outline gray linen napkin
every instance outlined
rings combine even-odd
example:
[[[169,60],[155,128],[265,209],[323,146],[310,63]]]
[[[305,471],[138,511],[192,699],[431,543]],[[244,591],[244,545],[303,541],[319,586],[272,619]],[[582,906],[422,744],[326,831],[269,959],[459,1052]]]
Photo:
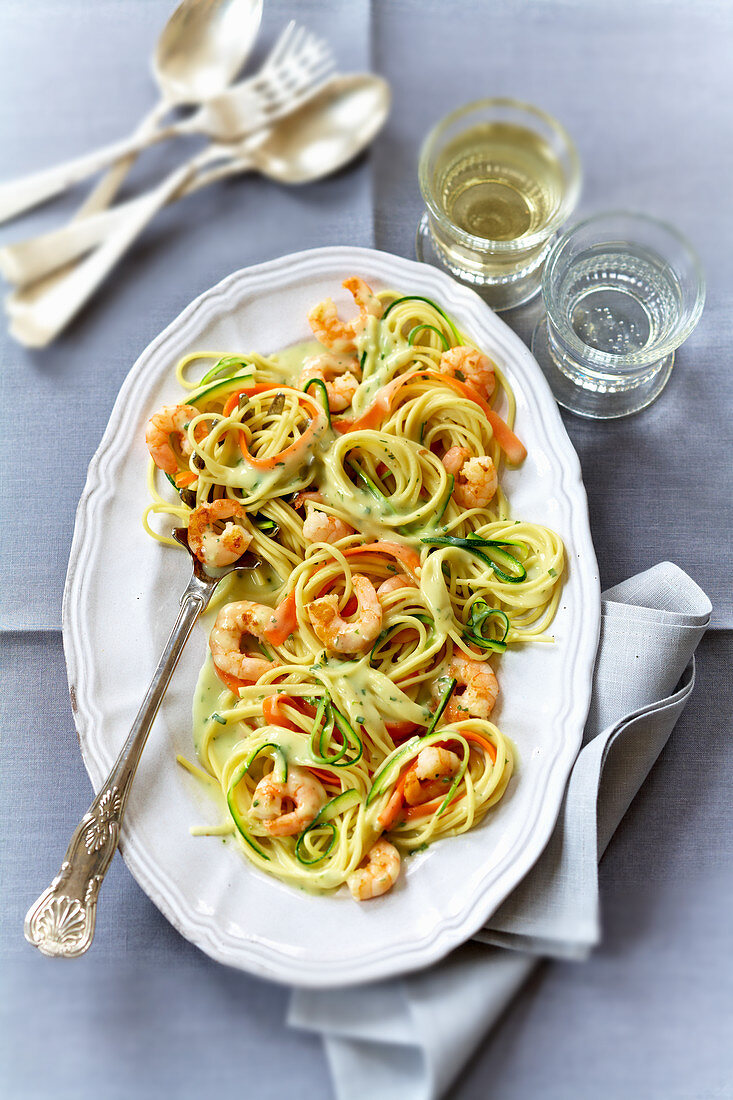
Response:
[[[471,942],[425,972],[371,986],[332,991],[294,991],[287,1022],[322,1033],[338,1100],[357,1100],[377,1094],[384,1100],[435,1100],[450,1085],[542,956],[584,958],[600,938],[597,863],[627,809],[666,742],[694,686],[694,652],[708,624],[712,608],[706,595],[680,568],[666,561],[603,593],[601,635],[594,676],[593,692],[583,745],[572,771],[555,831],[538,863]]]

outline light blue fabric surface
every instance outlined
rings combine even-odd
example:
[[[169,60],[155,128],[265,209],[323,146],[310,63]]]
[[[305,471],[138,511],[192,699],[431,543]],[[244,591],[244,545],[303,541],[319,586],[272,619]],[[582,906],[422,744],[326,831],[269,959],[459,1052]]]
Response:
[[[0,332],[0,424],[3,563],[0,780],[0,969],[0,1095],[23,1100],[192,1097],[244,1090],[262,1100],[289,1095],[331,1096],[327,1066],[318,1040],[284,1028],[286,992],[217,966],[180,939],[136,886],[118,856],[104,887],[94,950],[73,965],[44,960],[21,940],[22,914],[56,870],[68,837],[90,799],[67,698],[58,624],[75,506],[118,388],[140,351],[197,293],[239,267],[299,248],[334,243],[372,245],[410,257],[420,205],[415,163],[421,136],[448,109],[484,94],[515,94],[555,112],[577,139],[586,175],[581,211],[630,206],[666,217],[686,232],[702,255],[709,285],[707,308],[660,401],[640,416],[606,425],[565,418],[583,467],[603,585],[612,584],[666,557],[678,562],[712,597],[714,627],[733,626],[733,594],[723,562],[731,531],[731,382],[733,259],[729,238],[733,168],[733,7],[710,0],[619,0],[616,4],[568,0],[289,0],[267,0],[260,55],[292,14],[329,37],[343,68],[381,71],[394,85],[394,114],[372,154],[335,178],[301,190],[287,190],[251,177],[215,188],[165,211],[85,314],[51,350],[30,353]],[[604,943],[586,964],[555,964],[534,977],[451,1093],[458,1100],[669,1098],[731,1098],[733,1081],[723,973],[731,959],[730,635],[711,632],[700,646],[696,691],[662,758],[624,819],[600,869]],[[0,177],[46,166],[127,133],[154,101],[146,57],[172,5],[168,0],[4,0],[0,13]],[[82,190],[0,231],[2,244],[51,227],[76,210]],[[174,147],[152,151],[139,166],[130,187],[150,183],[184,154]],[[506,318],[526,340],[539,310],[535,304]]]

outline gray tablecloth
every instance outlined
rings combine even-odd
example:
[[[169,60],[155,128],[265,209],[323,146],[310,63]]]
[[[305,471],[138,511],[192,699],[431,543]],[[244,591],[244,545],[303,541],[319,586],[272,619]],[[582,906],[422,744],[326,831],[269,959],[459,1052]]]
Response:
[[[329,37],[344,69],[375,69],[393,82],[394,114],[371,155],[330,181],[292,191],[250,177],[215,188],[167,210],[118,270],[93,305],[52,350],[29,353],[0,333],[3,540],[2,667],[0,954],[4,995],[0,1012],[0,1092],[13,1098],[196,1097],[248,1086],[261,1097],[331,1094],[326,1065],[318,1041],[284,1028],[285,991],[215,965],[179,938],[142,894],[117,857],[104,888],[94,952],[72,965],[38,957],[21,939],[22,915],[57,868],[67,838],[90,798],[68,704],[60,636],[61,597],[76,502],[121,380],[145,344],[196,294],[234,269],[295,249],[331,243],[370,245],[411,257],[420,203],[415,166],[421,136],[447,109],[483,95],[511,94],[543,105],[563,121],[577,140],[586,173],[581,212],[622,207],[654,212],[681,226],[700,251],[710,284],[703,320],[681,352],[669,386],[657,404],[636,418],[606,425],[565,418],[581,460],[604,587],[667,557],[682,566],[711,595],[714,629],[699,647],[699,686],[663,757],[627,815],[602,864],[605,943],[586,965],[553,965],[532,981],[457,1087],[455,1097],[696,1097],[733,1097],[726,1009],[731,1004],[729,727],[732,595],[726,563],[731,526],[731,350],[733,120],[730,110],[733,7],[715,2],[520,0],[268,0],[260,53],[292,14]],[[0,10],[0,177],[10,177],[57,161],[126,133],[154,100],[146,59],[171,6],[167,0],[5,0]],[[2,243],[51,227],[75,210],[81,191],[2,230]],[[155,149],[137,167],[131,188],[152,180],[182,157],[181,148]],[[539,310],[535,304],[505,317],[526,340]]]

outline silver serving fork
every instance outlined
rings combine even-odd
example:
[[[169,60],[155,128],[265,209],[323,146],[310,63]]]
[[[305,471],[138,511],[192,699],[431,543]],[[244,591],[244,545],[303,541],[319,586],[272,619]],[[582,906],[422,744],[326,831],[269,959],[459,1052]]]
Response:
[[[172,534],[193,558],[193,573],[181,598],[179,614],[129,734],[107,778],[72,836],[58,875],[29,909],[24,922],[24,937],[46,955],[72,958],[82,955],[90,946],[94,935],[98,892],[117,847],[128,797],[147,738],[177,663],[194,625],[207,606],[220,580],[236,570],[257,568],[262,562],[248,552],[214,578],[209,576],[189,547],[187,528],[178,528]]]

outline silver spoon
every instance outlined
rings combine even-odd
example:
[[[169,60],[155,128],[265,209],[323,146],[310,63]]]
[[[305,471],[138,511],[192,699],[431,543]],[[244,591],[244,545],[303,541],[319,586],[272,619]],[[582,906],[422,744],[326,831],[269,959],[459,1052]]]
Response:
[[[256,138],[243,146],[231,149],[229,162],[195,181],[188,191],[194,191],[216,180],[252,170],[280,183],[297,184],[311,182],[332,174],[350,162],[370,144],[384,124],[389,112],[391,99],[389,85],[384,79],[372,74],[352,74],[333,78],[304,106],[284,119],[265,136],[264,140]]]
[[[261,23],[263,0],[183,0],[168,20],[159,37],[151,62],[152,73],[160,93],[160,100],[140,124],[135,133],[143,135],[155,130],[169,111],[175,106],[198,106],[225,90],[243,66],[251,51]],[[124,158],[108,170],[74,216],[80,218],[109,206],[137,157],[137,153]]]
[[[25,918],[24,931],[26,940],[48,956],[76,957],[88,950],[94,935],[98,892],[119,842],[121,825],[137,767],[149,733],[176,665],[194,625],[207,606],[220,580],[234,570],[255,568],[262,563],[248,552],[214,579],[208,575],[189,547],[187,528],[174,530],[174,537],[191,555],[193,562],[192,577],[181,599],[181,609],[135,721],[113,767],[72,837],[59,872],[50,886],[30,908]]]
[[[239,145],[212,145],[170,176],[155,191],[85,220],[83,234],[74,233],[74,225],[55,233],[55,243],[65,262],[103,240],[101,247],[55,286],[51,293],[32,298],[24,305],[24,294],[14,296],[11,314],[11,334],[26,346],[43,347],[52,341],[72,319],[131,243],[164,204],[218,180],[249,171],[256,171],[284,185],[308,183],[339,170],[368,146],[384,123],[389,110],[390,98],[388,82],[371,74],[356,74],[331,78],[309,101],[265,133],[253,136]],[[224,161],[204,172],[209,162]]]
[[[157,124],[172,106],[204,102],[225,90],[250,51],[261,20],[262,0],[184,0],[166,26],[153,58],[153,72],[162,92],[162,99],[129,139],[81,156],[64,164],[0,185],[0,221],[5,221],[51,198],[80,180],[106,167],[113,161],[137,152],[158,133]]]
[[[183,0],[169,19],[159,39],[152,63],[153,75],[167,103],[173,105],[201,103],[225,90],[239,71],[250,52],[261,23],[263,0]]]

